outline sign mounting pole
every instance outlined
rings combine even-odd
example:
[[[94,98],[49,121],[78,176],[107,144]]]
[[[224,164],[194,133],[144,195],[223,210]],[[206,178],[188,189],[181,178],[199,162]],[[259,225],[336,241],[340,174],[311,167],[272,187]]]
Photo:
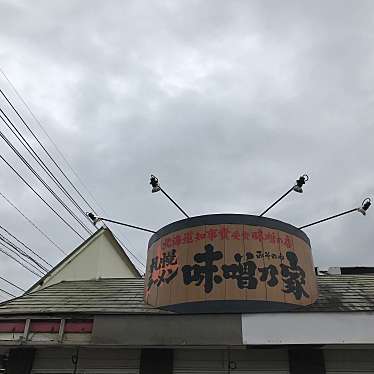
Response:
[[[323,219],[319,220],[303,226],[298,227],[299,229],[303,229],[323,222],[334,219],[339,217],[356,211],[361,213],[366,216],[366,211],[368,210],[371,205],[371,200],[370,198],[366,198],[362,203],[361,207],[352,209]]]
[[[300,193],[304,192],[303,191],[302,187],[309,178],[307,174],[304,174],[297,180],[295,185],[293,186],[285,193],[278,199],[265,210],[260,214],[260,218],[261,217],[277,204],[291,192],[294,191]]]
[[[184,215],[186,218],[189,218],[189,215],[172,199],[161,187],[159,183],[158,178],[151,174],[150,183],[152,186],[152,193],[154,193],[160,191],[179,209]]]

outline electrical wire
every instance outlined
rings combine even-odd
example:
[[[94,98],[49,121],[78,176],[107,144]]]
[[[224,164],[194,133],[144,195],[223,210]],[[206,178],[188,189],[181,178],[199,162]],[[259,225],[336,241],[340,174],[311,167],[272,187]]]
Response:
[[[27,270],[35,275],[39,278],[42,276],[31,269],[29,268],[20,261],[14,257],[4,250],[5,249],[0,248],[0,252],[1,252],[18,263]],[[0,245],[2,245],[1,242]]]
[[[11,81],[6,74],[3,69],[0,68],[0,71],[19,99],[24,105],[34,120],[54,147],[57,152],[74,175],[87,192],[91,197],[94,202],[98,205],[101,210],[105,212],[105,209],[101,207],[101,206],[95,197],[66,158],[57,145],[49,135],[42,124],[33,112],[15,86]],[[84,197],[58,164],[51,155],[31,129],[26,123],[4,92],[0,89],[2,95],[29,131],[38,143],[68,182],[87,205],[97,215],[96,211],[88,201]],[[121,244],[129,253],[133,253],[122,243]],[[57,246],[57,248],[66,254],[62,249]],[[56,243],[51,242],[56,246]],[[135,258],[139,261],[135,255]]]
[[[4,278],[0,276],[0,279],[9,284],[10,285],[11,285],[21,291],[26,292],[24,291],[27,291],[13,283],[5,278]]]
[[[144,262],[141,261],[132,251],[128,249],[117,235],[113,233],[113,235],[116,239],[121,245],[125,251],[129,252],[134,259],[145,269],[146,267],[144,263]],[[143,271],[142,269],[139,270]]]
[[[13,243],[0,234],[0,241],[4,247],[5,247],[18,257],[25,262],[30,266],[44,275],[44,273],[48,272],[48,270],[36,260],[23,251]]]
[[[121,242],[122,246],[131,254],[134,259],[136,259],[138,263],[145,267],[144,263],[138,259],[138,257],[131,251]],[[3,133],[0,130],[0,135],[7,143],[10,147],[14,150],[15,147],[11,145]],[[41,259],[45,262],[46,262],[44,259],[43,259],[32,250],[28,247],[25,245],[25,246]],[[12,236],[18,241],[22,244],[24,245],[25,244],[21,242],[16,238],[13,235],[9,234]],[[3,230],[9,233],[6,229],[1,226],[0,226]],[[47,269],[43,268],[43,270],[48,271]],[[53,265],[50,265],[47,261],[47,264],[51,266]],[[4,120],[0,115],[0,118]],[[21,156],[23,160],[24,160],[22,156]],[[120,241],[118,237],[117,239]],[[2,112],[1,108],[0,111]],[[19,155],[18,152],[17,155]],[[41,179],[39,178],[38,178],[39,180]]]
[[[139,258],[135,256],[132,251],[128,248],[128,246],[124,244],[122,240],[120,238],[119,234],[115,234],[114,230],[109,223],[102,221],[103,226],[106,227],[111,230],[112,233],[116,239],[121,245],[123,248],[125,252],[129,252],[137,261],[140,264],[145,268],[144,262],[145,263],[146,262],[143,258],[139,256],[141,260],[140,262],[139,259]],[[101,210],[102,210],[108,217],[109,215],[105,209],[103,208],[97,203]],[[127,240],[128,240],[133,247],[134,247],[133,243],[128,239],[124,239]],[[140,270],[142,272],[143,270],[141,269],[137,269]],[[95,212],[94,213],[97,215]]]
[[[0,196],[2,196],[8,204],[14,208],[18,213],[22,215],[22,217],[26,220],[37,230],[54,246],[62,253],[65,255],[68,253],[66,252],[57,244],[43,231],[28,217],[16,206],[15,206],[13,202],[10,201],[8,197],[7,197],[1,192],[0,191]]]
[[[38,138],[27,124],[8,98],[0,88],[0,92],[17,115],[27,128],[35,139],[62,174],[73,188],[87,205],[95,212],[94,208],[93,208],[80,192],[54,159]],[[70,164],[59,149],[56,144],[48,134],[40,122],[36,117],[18,91],[9,79],[3,70],[0,68],[1,72],[16,94],[25,106],[33,118],[37,123],[47,137],[54,146],[57,151],[71,170],[81,183],[83,186],[84,184]],[[86,190],[91,194],[86,187]]]
[[[2,291],[4,293],[8,294],[9,296],[16,297],[15,295],[1,288],[0,287],[0,291]]]
[[[108,224],[103,222],[103,225],[109,228],[116,239],[121,245],[126,253],[129,252],[136,260],[136,261],[140,264],[145,268],[144,262],[145,264],[146,262],[146,260],[141,256],[135,257],[132,250],[129,249],[127,245],[123,242],[124,240],[129,241],[132,247],[134,247],[134,244],[128,238],[124,239],[124,237],[121,238],[117,232],[117,235],[114,231],[115,229],[111,226]],[[142,269],[139,270],[143,271]]]
[[[36,177],[43,185],[52,195],[66,210],[76,221],[77,223],[91,235],[92,233],[76,215],[65,203],[52,189],[36,171],[26,159],[22,155],[18,150],[0,130],[0,136],[5,142],[20,159],[26,166]],[[6,123],[5,119],[0,114],[0,119],[5,123]]]
[[[49,204],[32,186],[16,171],[4,157],[0,154],[0,157],[8,166],[34,193],[35,194],[57,215],[63,222],[83,240],[84,240],[84,237],[77,231]]]
[[[60,182],[50,169],[40,157],[30,144],[20,132],[4,111],[0,107],[0,111],[7,120],[7,123],[5,120],[4,122],[8,128],[24,147],[33,158],[64,194],[73,204],[89,222],[93,225],[92,221],[85,215],[85,212],[79,205],[69,192],[65,188]]]
[[[1,237],[0,236],[0,241],[3,246],[5,247],[15,255],[32,267],[37,271],[44,274],[48,271],[34,259],[30,256],[29,256],[21,250],[9,243]]]
[[[21,260],[25,262],[27,265],[31,267],[36,271],[42,274],[43,275],[45,275],[43,271],[35,265],[28,261],[26,261],[24,257],[15,250],[7,245],[6,242],[1,241],[3,240],[0,240],[1,244],[8,250],[16,256]]]
[[[53,267],[53,265],[52,265],[28,246],[12,234],[6,229],[2,226],[0,224],[0,229],[1,229],[7,233],[10,236],[14,239],[20,244],[22,245],[36,256],[46,264],[51,267]]]

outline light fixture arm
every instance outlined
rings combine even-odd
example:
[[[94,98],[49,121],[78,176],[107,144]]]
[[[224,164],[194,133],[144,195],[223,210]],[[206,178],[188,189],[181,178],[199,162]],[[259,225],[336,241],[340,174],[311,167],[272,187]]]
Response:
[[[298,227],[299,229],[303,229],[320,223],[337,218],[344,215],[354,212],[358,210],[358,208],[354,208],[354,209],[349,210],[332,216],[319,220],[303,226]]]
[[[185,218],[189,218],[189,215],[174,201],[160,186],[160,190],[176,207],[187,217]]]
[[[152,186],[152,192],[154,193],[160,191],[179,209],[185,216],[187,218],[189,218],[189,215],[172,199],[162,188],[159,183],[158,178],[151,174],[150,183]]]
[[[291,192],[294,190],[294,186],[291,187],[291,188],[278,199],[272,204],[264,211],[260,214],[260,218],[261,217],[265,214],[272,208],[277,204]]]
[[[285,193],[278,199],[273,203],[264,211],[260,214],[260,218],[261,217],[265,214],[272,208],[288,195],[289,193],[293,191],[301,193],[303,192],[302,187],[305,183],[305,182],[309,180],[309,178],[307,174],[305,174],[299,177],[299,178],[293,186]]]
[[[112,223],[117,224],[131,228],[147,232],[153,233],[157,232],[156,231],[141,227],[125,223],[118,221],[113,220],[106,218],[94,216],[96,215],[92,214],[94,213],[88,212],[86,214],[92,221],[95,224],[100,221],[104,221]]]
[[[330,220],[349,214],[353,212],[359,212],[363,214],[364,215],[366,215],[366,212],[369,208],[371,204],[371,200],[370,198],[366,198],[362,203],[362,205],[358,208],[351,209],[335,215],[319,220],[303,226],[297,228],[302,229]]]

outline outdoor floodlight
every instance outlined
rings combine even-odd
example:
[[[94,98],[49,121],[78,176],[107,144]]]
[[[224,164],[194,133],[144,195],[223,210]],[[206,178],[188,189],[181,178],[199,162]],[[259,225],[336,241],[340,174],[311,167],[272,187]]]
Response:
[[[91,220],[94,225],[96,225],[96,224],[100,219],[100,218],[96,216],[91,212],[86,212],[86,214]]]
[[[371,198],[367,198],[362,202],[362,206],[356,210],[365,216],[367,211],[371,205]]]
[[[153,175],[152,176],[151,174],[150,183],[152,186],[152,193],[153,193],[157,192],[161,190],[161,188],[159,184],[158,178]]]
[[[307,174],[304,174],[297,180],[295,186],[293,187],[293,191],[300,193],[303,193],[303,191],[302,187],[309,178]]]

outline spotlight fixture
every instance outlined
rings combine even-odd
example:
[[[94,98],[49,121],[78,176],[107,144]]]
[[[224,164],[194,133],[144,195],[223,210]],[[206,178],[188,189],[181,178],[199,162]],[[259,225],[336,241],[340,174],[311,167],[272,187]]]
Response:
[[[96,226],[96,223],[101,220],[100,219],[100,218],[96,216],[91,212],[86,212],[86,215],[91,219],[92,223]]]
[[[152,187],[152,193],[154,193],[160,191],[161,189],[160,184],[159,186],[158,178],[153,175],[152,176],[151,174],[150,183]]]
[[[300,193],[303,193],[302,185],[303,186],[309,178],[307,174],[305,174],[301,176],[300,177],[296,182],[295,186],[293,187],[293,191]]]
[[[366,198],[362,203],[361,207],[360,207],[356,210],[365,216],[367,211],[371,205],[371,198]]]
[[[304,192],[303,191],[302,187],[305,183],[305,182],[309,180],[309,178],[307,174],[303,174],[297,181],[296,179],[296,184],[294,185],[285,193],[277,200],[272,204],[264,211],[260,214],[260,218],[261,217],[277,204],[291,192],[294,191],[300,193]]]

